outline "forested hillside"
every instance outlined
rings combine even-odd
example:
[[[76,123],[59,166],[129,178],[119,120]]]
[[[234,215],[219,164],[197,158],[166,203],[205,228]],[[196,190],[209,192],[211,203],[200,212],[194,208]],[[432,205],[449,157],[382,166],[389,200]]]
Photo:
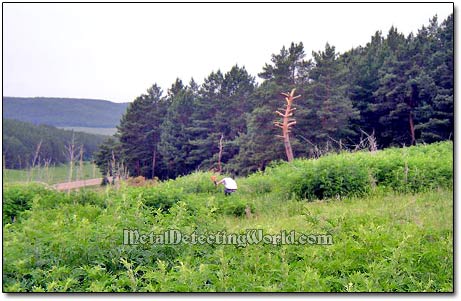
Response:
[[[128,105],[127,103],[115,103],[103,100],[60,98],[44,98],[40,97],[34,98],[3,97],[3,118],[14,119],[35,124],[43,124],[61,127],[85,127],[114,128],[119,122],[120,118],[125,111]]]
[[[54,127],[46,125],[37,126],[30,123],[7,119],[3,119],[3,130],[2,151],[4,158],[4,164],[6,168],[18,169],[31,167],[33,165],[42,165],[46,162],[49,164],[64,163],[68,161],[66,154],[66,145],[71,144],[74,133],[76,154],[78,154],[80,146],[83,146],[83,160],[90,160],[100,144],[108,137],[106,136],[89,134],[58,129]]]
[[[142,175],[148,177],[173,178],[198,169],[207,170],[216,166],[220,158],[226,172],[242,175],[265,167],[269,162],[285,158],[284,144],[278,136],[282,133],[273,123],[280,118],[275,112],[285,104],[281,93],[295,89],[301,97],[294,102],[296,125],[292,128],[291,143],[295,157],[315,157],[323,153],[343,149],[355,149],[365,137],[378,148],[429,143],[453,138],[453,80],[454,70],[453,47],[453,14],[441,23],[435,17],[416,33],[405,36],[393,27],[385,35],[377,31],[367,44],[339,54],[333,45],[327,43],[324,50],[312,51],[312,59],[306,59],[306,49],[302,43],[293,43],[274,54],[258,75],[263,80],[260,84],[242,67],[236,65],[226,72],[213,71],[200,86],[192,79],[188,84],[179,79],[165,93],[155,84],[130,104],[120,123],[116,140],[112,139],[103,146],[98,156],[98,162],[104,174],[113,152],[128,166],[131,175]]]

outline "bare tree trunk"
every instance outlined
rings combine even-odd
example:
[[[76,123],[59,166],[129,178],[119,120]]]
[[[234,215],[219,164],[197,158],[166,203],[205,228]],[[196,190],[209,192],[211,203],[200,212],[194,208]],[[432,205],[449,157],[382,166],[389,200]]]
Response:
[[[289,136],[288,134],[284,134],[284,144],[286,152],[288,162],[291,162],[294,158],[292,149],[290,141]]]
[[[223,140],[224,136],[222,132],[220,138],[218,148],[219,146],[218,161],[218,173],[221,174],[222,172],[222,163],[221,163],[223,148]]]
[[[44,164],[45,172],[46,182],[49,183],[51,182],[50,172],[49,171],[49,167],[51,163],[51,158],[47,158],[49,159],[44,159]]]
[[[92,177],[93,179],[96,178],[96,165],[94,161],[92,161]]]
[[[129,175],[128,169],[127,165],[126,167],[124,163],[122,160],[121,166],[122,174],[122,178],[124,179],[128,179]]]
[[[70,143],[71,144],[66,145],[66,156],[68,157],[69,163],[69,169],[68,182],[70,183],[72,180],[73,172],[73,168],[75,157],[75,135],[73,131],[72,134],[72,139]],[[68,190],[68,193],[70,193],[70,187]]]
[[[116,168],[116,163],[114,151],[112,149],[112,159],[111,163],[112,175],[112,184],[115,184],[115,180],[117,176],[118,172]]]
[[[358,150],[363,146],[364,147],[368,147],[369,151],[373,153],[377,151],[378,149],[377,141],[376,139],[374,129],[373,131],[371,135],[370,135],[361,129],[360,130],[361,132],[367,136],[367,144],[364,139],[361,139],[361,140],[358,146],[357,144],[355,149]]]
[[[156,147],[153,152],[152,159],[152,179],[154,179],[155,175],[156,158]]]
[[[40,151],[42,143],[42,138],[39,143],[37,145],[32,162],[32,165],[29,170],[29,180],[32,181],[33,181],[33,175],[37,160],[39,156]]]
[[[7,179],[6,164],[6,151],[3,155],[2,173],[3,179],[5,182]]]
[[[32,164],[32,168],[34,168],[36,164],[37,160],[37,158],[38,158],[42,143],[43,142],[42,139],[41,139],[37,146],[34,156]]]
[[[330,76],[328,76],[326,82],[326,97],[323,101],[323,112],[322,116],[321,121],[322,128],[328,132],[328,128],[327,126],[328,124],[327,115],[330,111],[330,105],[329,105],[331,89],[330,88]]]
[[[82,180],[84,180],[83,167],[83,158],[84,148],[82,144],[79,149],[79,174]],[[78,178],[77,179],[78,181]]]
[[[294,89],[289,93],[280,93],[285,97],[286,103],[285,112],[283,113],[276,111],[277,114],[282,117],[282,122],[275,121],[274,125],[282,129],[282,136],[278,136],[283,138],[284,144],[288,162],[291,162],[294,158],[292,148],[290,141],[289,134],[291,132],[290,128],[297,123],[294,118],[290,118],[293,114],[295,108],[292,108],[292,102],[296,99],[300,97],[300,95],[294,97],[295,89]]]
[[[409,114],[409,122],[411,138],[411,145],[415,145],[416,143],[415,135],[415,131],[413,117],[412,111],[410,111]]]

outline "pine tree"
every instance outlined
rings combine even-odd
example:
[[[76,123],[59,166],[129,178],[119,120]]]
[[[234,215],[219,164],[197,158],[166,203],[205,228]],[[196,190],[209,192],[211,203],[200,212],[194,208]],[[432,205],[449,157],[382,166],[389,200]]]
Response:
[[[178,176],[187,174],[196,169],[197,161],[190,158],[191,146],[189,142],[192,138],[193,133],[190,129],[192,113],[194,109],[195,97],[194,91],[189,87],[185,86],[180,79],[177,79],[168,92],[168,100],[169,104],[164,121],[161,125],[160,130],[161,131],[159,149],[163,159],[163,163],[166,169],[166,176],[169,178],[174,178]]]
[[[396,144],[415,144],[418,140],[429,142],[447,139],[453,131],[453,102],[452,51],[453,47],[452,40],[452,26],[448,31],[447,44],[443,44],[436,18],[433,18],[428,28],[423,27],[415,37],[412,33],[406,38],[394,28],[391,29],[385,42],[385,46],[389,50],[389,54],[380,70],[380,86],[374,93],[376,100],[373,108],[378,116],[383,129],[381,133],[381,143],[385,146]]]
[[[385,41],[385,47],[387,47],[389,54],[385,60],[383,65],[379,72],[380,76],[380,87],[373,93],[376,100],[371,109],[378,115],[383,130],[380,134],[380,143],[385,146],[403,144],[409,145],[414,143],[415,139],[414,124],[414,109],[416,105],[415,92],[415,85],[409,81],[411,72],[413,72],[408,40],[392,26]]]
[[[110,137],[100,145],[99,150],[95,155],[95,163],[98,167],[103,175],[106,176],[106,175],[113,176],[115,172],[111,163],[115,157],[116,162],[122,162],[123,160],[122,156],[121,145],[117,139]]]
[[[376,102],[374,92],[380,87],[380,76],[379,72],[383,65],[385,60],[389,55],[388,49],[384,45],[384,38],[378,30],[364,48],[359,47],[343,54],[341,58],[347,64],[349,72],[347,77],[349,80],[349,93],[353,106],[360,112],[360,117],[354,120],[352,125],[355,132],[360,133],[361,130],[379,137],[384,129],[382,125],[379,121],[379,117],[373,107]],[[355,137],[350,137],[351,142],[357,144],[358,140],[351,140]]]
[[[217,149],[219,130],[215,126],[215,118],[221,104],[222,96],[222,86],[224,77],[220,70],[213,72],[205,79],[203,84],[198,90],[198,96],[194,100],[194,110],[191,117],[191,122],[187,130],[192,136],[189,142],[191,147],[189,160],[201,168],[205,169],[209,169],[214,165],[213,156]]]
[[[347,92],[348,87],[346,79],[348,71],[343,61],[339,60],[334,46],[331,46],[327,43],[324,51],[316,52],[313,53],[314,61],[314,66],[310,72],[307,96],[310,113],[305,119],[303,126],[308,129],[303,134],[308,137],[313,144],[318,145],[323,145],[332,139],[336,141],[353,133],[350,128],[350,120],[358,117],[358,111],[353,107]]]
[[[120,141],[124,159],[131,175],[151,178],[156,176],[162,178],[166,175],[164,169],[161,165],[162,160],[158,148],[160,141],[161,129],[160,127],[163,122],[168,103],[162,95],[162,91],[155,83],[146,93],[138,97],[130,104],[122,118],[119,126],[117,135]]]
[[[272,125],[276,118],[274,112],[280,107],[283,102],[283,98],[280,93],[286,91],[291,91],[294,87],[301,95],[303,91],[303,87],[307,81],[307,76],[311,66],[311,62],[304,60],[305,55],[302,42],[298,44],[292,43],[289,49],[283,47],[278,54],[272,54],[272,64],[266,64],[259,76],[266,80],[255,90],[254,97],[255,101],[254,105],[254,109],[251,113],[246,115],[247,133],[239,135],[238,142],[240,148],[239,153],[232,161],[233,169],[235,173],[247,173],[255,170],[262,169],[271,161],[285,159],[285,151],[283,145],[276,136],[279,135],[279,131]],[[296,157],[302,147],[295,136],[291,142]],[[301,110],[304,109],[301,98],[297,104]]]
[[[439,27],[436,16],[432,19],[430,25],[421,29],[416,37],[414,44],[417,51],[418,64],[422,70],[415,80],[418,86],[421,100],[421,105],[417,108],[416,113],[419,122],[415,127],[420,133],[420,140],[428,143],[453,138],[454,124],[453,87],[454,87],[453,34],[453,15],[450,15]]]
[[[265,64],[262,72],[258,74],[262,79],[275,81],[276,84],[282,86],[291,86],[291,87],[303,85],[307,80],[311,62],[304,60],[305,55],[303,43],[301,41],[299,44],[291,43],[290,48],[286,49],[284,45],[279,54],[273,54],[271,60],[273,64]]]
[[[192,146],[191,155],[191,159],[200,163],[200,167],[204,169],[215,168],[218,161],[219,142],[223,136],[223,150],[221,159],[224,165],[238,153],[239,149],[236,139],[239,135],[246,132],[246,121],[245,114],[252,110],[252,95],[254,88],[254,78],[250,76],[244,67],[241,68],[236,65],[232,67],[230,71],[223,75],[220,71],[211,73],[205,80],[199,91],[199,96],[195,104],[191,127],[187,129],[193,133],[193,137],[190,142]]]
[[[266,81],[259,87],[255,93],[255,98],[262,103],[254,108],[252,112],[246,115],[247,123],[247,133],[239,136],[237,140],[240,147],[239,153],[232,161],[232,169],[235,174],[246,174],[258,170],[263,170],[267,164],[274,160],[280,160],[285,159],[285,152],[283,144],[277,136],[281,133],[272,125],[276,118],[274,112],[282,101],[281,96],[274,97],[275,91],[273,90],[278,87],[276,83],[272,81]]]
[[[252,111],[254,107],[254,103],[253,94],[255,86],[255,78],[248,74],[244,67],[240,68],[237,65],[232,67],[230,71],[225,74],[222,82],[220,103],[215,116],[213,124],[215,131],[214,141],[218,140],[221,133],[225,141],[222,160],[226,162],[230,160],[239,152],[238,145],[236,145],[235,140],[239,135],[246,133],[247,129],[246,118],[246,114]]]

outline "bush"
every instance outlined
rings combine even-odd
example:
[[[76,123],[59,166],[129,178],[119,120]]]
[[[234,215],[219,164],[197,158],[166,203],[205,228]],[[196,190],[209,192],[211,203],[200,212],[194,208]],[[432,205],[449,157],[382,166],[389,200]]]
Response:
[[[183,192],[188,193],[212,193],[216,192],[216,187],[210,177],[214,174],[210,172],[195,172],[186,176],[179,177],[174,180],[168,181],[164,183],[171,183],[178,187],[182,188]]]
[[[242,186],[240,190],[246,192],[244,193],[261,194],[271,193],[274,187],[274,183],[272,183],[272,177],[268,176],[266,173],[258,172],[249,176],[242,181],[241,181],[243,185],[240,186]]]
[[[69,196],[69,202],[75,204],[87,205],[85,204],[95,205],[101,207],[105,207],[105,203],[104,200],[101,195],[94,191],[85,189],[83,189],[79,191],[73,191]]]
[[[246,214],[247,208],[249,208],[250,212],[251,213],[255,213],[255,207],[253,203],[243,200],[239,198],[229,197],[225,197],[220,200],[220,204],[219,205],[221,209],[219,210],[223,213],[229,215],[233,215],[237,217],[245,216]]]
[[[20,213],[30,209],[32,205],[34,198],[41,196],[51,197],[55,192],[49,189],[42,185],[38,184],[30,184],[24,185],[22,184],[6,185],[3,191],[3,224],[14,221]]]
[[[303,171],[291,183],[291,191],[297,198],[310,200],[336,197],[353,196],[360,196],[368,194],[375,186],[399,192],[417,192],[440,187],[453,187],[453,172],[452,149],[453,145],[450,141],[428,145],[424,145],[405,148],[393,148],[380,151],[376,153],[363,152],[355,153],[347,153],[326,156],[316,160],[296,160],[294,164]]]
[[[182,189],[176,187],[170,183],[161,183],[163,184],[153,187],[141,187],[133,188],[129,189],[130,200],[138,200],[142,202],[145,206],[150,207],[154,209],[160,209],[166,211],[170,208],[176,203],[184,199],[184,194]]]
[[[330,156],[317,161],[310,161],[310,164],[306,164],[301,177],[293,184],[293,191],[297,197],[310,200],[354,195],[359,196],[367,194],[371,187],[369,174],[365,166],[351,160],[346,156]]]
[[[367,166],[372,173],[377,185],[400,192],[415,192],[422,191],[439,187],[452,187],[453,183],[453,155],[452,151],[453,145],[450,141],[428,145],[424,145],[406,148],[393,148],[384,150],[380,152],[375,156],[369,156],[366,158]]]

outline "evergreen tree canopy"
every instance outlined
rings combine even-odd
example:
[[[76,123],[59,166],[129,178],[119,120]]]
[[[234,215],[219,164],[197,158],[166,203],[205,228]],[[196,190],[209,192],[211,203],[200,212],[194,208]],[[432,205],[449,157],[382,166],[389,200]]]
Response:
[[[332,151],[345,147],[356,147],[364,133],[374,134],[379,148],[453,139],[454,118],[453,99],[454,92],[453,27],[453,14],[440,24],[435,16],[415,34],[405,36],[392,26],[385,37],[378,30],[366,45],[351,49],[341,55],[328,42],[322,51],[312,51],[312,59],[307,59],[303,43],[292,43],[271,56],[270,63],[266,63],[259,74],[262,82],[257,85],[254,77],[243,67],[236,65],[226,72],[212,71],[200,85],[192,79],[187,86],[178,78],[164,97],[160,88],[154,85],[132,103],[121,120],[117,136],[120,142],[108,141],[102,146],[98,160],[103,171],[107,169],[107,158],[114,148],[132,175],[142,175],[147,177],[172,178],[200,169],[205,170],[215,169],[218,162],[219,144],[222,138],[222,155],[219,159],[226,173],[243,174],[264,169],[272,160],[285,160],[285,152],[279,129],[273,123],[279,118],[274,112],[284,106],[284,98],[279,94],[294,89],[301,96],[292,104],[296,109],[292,117],[297,121],[291,129],[290,140],[295,158],[317,156],[317,149]],[[18,144],[11,136],[8,144]]]
[[[161,126],[164,120],[167,107],[167,101],[163,96],[161,90],[155,83],[146,93],[138,97],[130,104],[122,118],[119,126],[117,135],[119,138],[121,146],[122,156],[128,168],[130,175],[150,177],[156,176],[163,177],[163,171],[158,167],[161,163],[160,154],[157,149],[160,143],[161,130]]]

